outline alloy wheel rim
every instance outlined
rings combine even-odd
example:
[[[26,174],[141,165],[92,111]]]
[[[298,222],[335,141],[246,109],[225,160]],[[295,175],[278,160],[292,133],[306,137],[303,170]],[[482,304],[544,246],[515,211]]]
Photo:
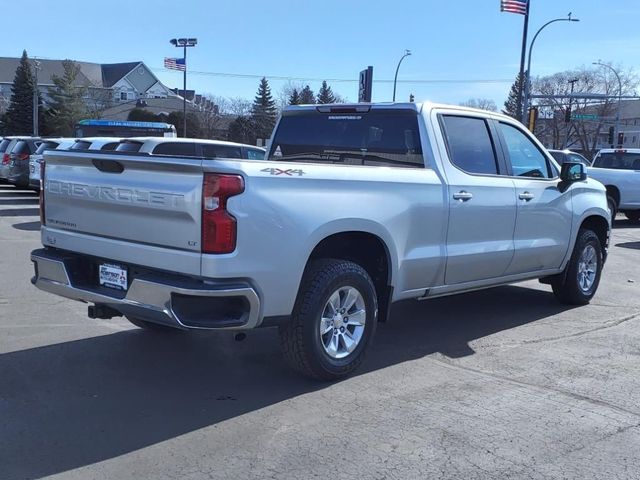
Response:
[[[593,286],[595,282],[598,264],[596,250],[592,245],[587,245],[583,250],[578,263],[578,285],[583,292],[589,292]]]
[[[332,358],[337,359],[345,358],[355,350],[362,339],[366,322],[366,309],[364,299],[359,290],[351,286],[343,286],[334,291],[329,297],[323,309],[320,324],[320,339],[325,352]]]

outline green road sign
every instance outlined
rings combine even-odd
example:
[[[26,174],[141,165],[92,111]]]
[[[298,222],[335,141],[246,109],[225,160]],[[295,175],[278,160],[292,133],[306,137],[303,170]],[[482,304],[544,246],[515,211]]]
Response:
[[[572,120],[598,120],[599,116],[595,114],[572,114],[571,117]]]

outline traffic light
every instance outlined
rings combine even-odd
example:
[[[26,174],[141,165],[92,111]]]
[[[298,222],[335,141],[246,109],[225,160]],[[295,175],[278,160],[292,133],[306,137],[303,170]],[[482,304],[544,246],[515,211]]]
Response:
[[[612,126],[609,127],[608,136],[608,144],[612,146],[613,146],[614,140],[614,127]]]
[[[571,121],[571,109],[572,108],[568,107],[565,109],[565,113],[564,122],[566,123],[570,123]]]
[[[415,100],[414,94],[410,94],[409,99],[409,100],[412,104]]]
[[[538,107],[532,107],[529,109],[528,120],[528,128],[530,132],[534,133],[537,119],[538,117]]]
[[[623,132],[619,132],[618,135],[618,139],[617,137],[618,142],[618,146],[622,146],[624,142],[624,134]]]

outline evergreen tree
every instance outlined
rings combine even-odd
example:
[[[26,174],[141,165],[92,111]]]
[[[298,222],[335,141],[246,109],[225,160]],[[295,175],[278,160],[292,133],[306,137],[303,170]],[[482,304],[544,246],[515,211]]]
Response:
[[[288,100],[288,104],[291,105],[298,105],[301,103],[300,100],[300,94],[296,88],[295,87],[292,91],[290,96]]]
[[[52,80],[55,86],[50,92],[51,101],[47,117],[47,124],[51,133],[66,137],[72,136],[74,131],[75,124],[80,120],[88,116],[88,110],[84,99],[87,93],[87,86],[77,85],[76,82],[80,69],[79,65],[69,59],[62,62],[64,73],[61,77],[52,74]]]
[[[156,122],[160,121],[157,115],[147,109],[136,107],[130,111],[127,117],[127,121],[137,121]]]
[[[11,91],[10,103],[6,112],[4,133],[11,135],[27,135],[33,133],[33,99],[34,91],[36,87],[26,50],[24,50],[19,65],[16,71]]]
[[[252,117],[244,116],[240,115],[235,120],[230,123],[228,131],[228,140],[235,142],[247,144],[256,144],[255,126]]]
[[[335,103],[336,99],[332,91],[330,86],[328,86],[326,81],[323,81],[321,87],[317,96],[317,104],[324,104]]]
[[[315,104],[315,97],[313,92],[307,84],[302,90],[300,93],[300,103],[298,104]]]
[[[275,125],[277,117],[277,109],[274,101],[272,97],[270,88],[267,80],[263,77],[260,82],[256,97],[253,102],[251,115],[253,123],[255,127],[255,134],[256,138],[267,139],[269,138]]]
[[[510,89],[507,99],[504,104],[504,108],[503,113],[512,117],[519,120],[521,115],[521,109],[520,105],[518,101],[519,90],[521,85],[523,85],[523,80],[519,73],[515,80]],[[524,89],[520,90],[524,93]],[[526,78],[526,71],[525,76]]]

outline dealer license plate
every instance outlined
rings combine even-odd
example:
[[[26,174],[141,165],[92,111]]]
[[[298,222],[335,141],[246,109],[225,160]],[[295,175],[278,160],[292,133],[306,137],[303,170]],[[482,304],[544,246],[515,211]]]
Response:
[[[127,270],[117,265],[103,263],[99,265],[99,281],[100,285],[116,289],[123,290],[127,290]]]

